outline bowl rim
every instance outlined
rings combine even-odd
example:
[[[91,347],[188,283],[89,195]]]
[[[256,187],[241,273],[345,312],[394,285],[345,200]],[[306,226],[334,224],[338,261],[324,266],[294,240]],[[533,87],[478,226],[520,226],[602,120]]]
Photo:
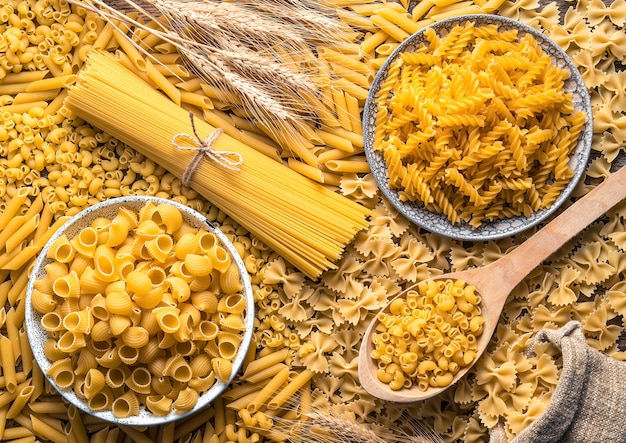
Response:
[[[96,204],[78,213],[65,223],[55,232],[41,250],[30,272],[25,298],[25,328],[35,360],[47,380],[65,400],[87,414],[117,425],[144,426],[156,426],[183,419],[199,412],[212,403],[233,381],[242,365],[251,344],[254,329],[255,309],[254,297],[250,277],[242,260],[233,244],[221,230],[198,211],[175,201],[153,196],[129,196],[112,198]],[[232,373],[227,381],[223,382],[216,378],[215,383],[206,391],[200,395],[196,404],[192,409],[180,413],[173,411],[163,416],[153,415],[143,404],[138,415],[122,418],[115,417],[111,410],[99,411],[91,410],[85,402],[71,389],[62,389],[45,373],[52,364],[43,353],[43,338],[47,338],[47,332],[40,327],[38,321],[42,315],[34,310],[32,303],[32,293],[34,289],[34,282],[43,272],[43,266],[52,261],[47,254],[53,242],[69,230],[78,226],[86,219],[95,218],[102,210],[128,205],[141,207],[149,202],[157,204],[165,203],[178,208],[183,214],[183,220],[193,220],[192,225],[206,228],[215,234],[238,267],[243,285],[242,293],[246,302],[245,329],[242,341],[233,361]]]
[[[591,152],[593,131],[593,115],[590,94],[579,70],[566,52],[546,35],[542,32],[521,21],[495,14],[467,14],[443,19],[427,25],[407,38],[392,52],[379,69],[370,86],[363,110],[362,129],[366,159],[379,188],[389,202],[412,223],[431,232],[445,236],[452,239],[464,241],[481,241],[496,240],[513,236],[545,221],[555,213],[570,196],[585,173]],[[415,202],[400,202],[398,196],[398,192],[389,188],[385,162],[380,151],[373,150],[373,139],[376,114],[376,96],[392,62],[424,35],[426,29],[431,28],[438,32],[456,24],[461,24],[468,21],[481,22],[514,27],[521,33],[530,34],[555,63],[554,53],[559,55],[557,66],[565,67],[570,73],[569,80],[574,82],[580,95],[577,109],[586,113],[586,120],[575,148],[570,156],[570,167],[574,166],[574,174],[567,185],[550,207],[534,212],[530,217],[518,216],[491,222],[486,222],[478,228],[473,228],[465,222],[454,225],[443,215],[425,209]],[[375,172],[375,166],[382,162],[385,169],[380,173]],[[417,217],[407,213],[407,208],[416,212]],[[429,217],[437,219],[437,224],[430,223]]]

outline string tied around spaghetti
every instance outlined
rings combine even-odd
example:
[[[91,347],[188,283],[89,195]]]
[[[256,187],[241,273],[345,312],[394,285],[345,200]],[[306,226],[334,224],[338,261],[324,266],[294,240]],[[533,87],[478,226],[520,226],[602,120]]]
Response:
[[[232,151],[218,151],[213,149],[212,145],[223,131],[221,128],[216,128],[205,140],[201,139],[196,130],[194,119],[194,115],[191,111],[189,114],[193,134],[195,138],[188,134],[184,133],[179,133],[174,136],[172,141],[175,147],[180,150],[194,150],[195,154],[185,170],[182,177],[182,185],[188,187],[194,173],[202,160],[206,157],[220,166],[228,170],[235,172],[239,172],[243,159],[240,153]],[[185,146],[180,143],[184,141],[193,145],[191,146]]]

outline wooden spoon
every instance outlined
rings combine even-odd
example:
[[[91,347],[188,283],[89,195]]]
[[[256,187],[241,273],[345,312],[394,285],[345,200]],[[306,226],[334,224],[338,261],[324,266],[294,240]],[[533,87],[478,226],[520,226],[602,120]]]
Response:
[[[455,376],[453,381],[449,386],[437,388],[429,388],[422,392],[415,382],[411,388],[405,388],[395,391],[386,384],[379,381],[376,376],[377,364],[371,357],[374,346],[371,338],[379,321],[374,319],[366,331],[361,344],[358,366],[358,372],[361,384],[370,394],[381,399],[394,402],[409,403],[424,400],[441,393],[468,372],[471,367],[487,347],[496,328],[501,313],[508,296],[515,286],[543,261],[573,237],[626,197],[626,165],[576,202],[536,233],[512,251],[486,266],[458,272],[443,274],[432,279],[461,279],[474,286],[481,297],[481,308],[484,319],[484,329],[477,341],[477,357],[472,364],[461,369]],[[404,296],[412,285],[395,298]]]

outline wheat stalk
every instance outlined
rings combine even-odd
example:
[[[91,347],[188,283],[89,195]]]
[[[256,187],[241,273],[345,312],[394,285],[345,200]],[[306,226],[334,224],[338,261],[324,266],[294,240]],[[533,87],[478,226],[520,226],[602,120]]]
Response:
[[[108,5],[102,0],[68,0],[100,14],[107,21],[118,20],[156,35],[177,48],[190,70],[204,82],[238,98],[233,106],[243,106],[242,114],[252,116],[263,130],[286,150],[290,149],[288,140],[298,135],[300,127],[319,120],[316,104],[320,101],[316,82],[317,60],[312,51],[320,43],[344,42],[354,39],[354,32],[328,8],[320,5],[316,0],[241,0],[234,2],[224,2],[217,0],[192,1],[178,0],[116,0],[117,8]],[[145,18],[160,25],[157,29],[144,25],[144,20],[135,20],[119,9],[121,4],[137,11]],[[149,58],[148,53],[136,44]]]
[[[298,410],[299,419],[288,419],[280,414],[272,414],[272,425],[271,432],[282,439],[287,439],[293,443],[360,443],[364,442],[379,443],[443,443],[443,438],[436,434],[425,421],[412,417],[405,411],[401,414],[400,421],[403,427],[391,429],[381,418],[374,415],[368,416],[364,421],[354,417],[349,405],[336,405],[331,408],[321,405],[313,406],[311,411],[305,412],[301,410],[302,406],[300,394],[296,394],[279,409],[290,414]],[[263,432],[260,428],[251,428],[251,430]]]

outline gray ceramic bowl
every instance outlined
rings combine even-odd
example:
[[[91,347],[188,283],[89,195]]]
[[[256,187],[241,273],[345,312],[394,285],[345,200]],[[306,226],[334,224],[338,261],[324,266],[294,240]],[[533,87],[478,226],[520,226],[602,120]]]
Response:
[[[574,173],[571,180],[554,203],[547,209],[538,211],[527,217],[521,216],[484,223],[478,229],[463,223],[453,225],[443,214],[427,211],[420,203],[400,201],[398,192],[389,188],[385,161],[381,152],[373,150],[376,116],[376,96],[387,76],[390,64],[405,52],[415,51],[420,45],[428,42],[422,29],[406,40],[393,52],[382,66],[372,84],[365,106],[363,116],[364,149],[368,163],[381,191],[397,210],[413,223],[432,232],[459,240],[477,241],[492,240],[512,236],[544,221],[565,202],[583,175],[589,158],[592,140],[592,111],[588,90],[577,68],[565,52],[541,32],[518,21],[495,15],[466,15],[443,20],[430,25],[438,35],[472,20],[476,26],[494,24],[505,30],[517,29],[520,36],[527,34],[532,35],[544,51],[551,57],[554,64],[569,71],[570,76],[565,85],[565,90],[572,93],[575,110],[586,112],[587,120],[569,163]]]
[[[242,342],[232,362],[233,366],[232,374],[227,382],[221,382],[218,378],[210,389],[199,396],[198,402],[191,410],[180,413],[173,412],[164,416],[156,416],[142,405],[138,415],[122,418],[115,417],[111,411],[93,411],[87,405],[73,390],[62,389],[47,375],[48,380],[68,402],[85,412],[106,421],[121,425],[149,426],[162,424],[187,417],[203,409],[219,396],[235,377],[242,363],[250,344],[253,332],[254,312],[254,300],[250,280],[244,264],[234,247],[225,234],[207,220],[204,216],[188,207],[172,201],[153,197],[133,196],[112,199],[93,206],[79,213],[65,224],[52,237],[42,250],[35,264],[27,287],[25,317],[26,329],[34,356],[44,375],[51,364],[44,353],[44,345],[49,338],[48,333],[39,325],[42,315],[32,307],[32,294],[34,287],[34,281],[46,275],[44,266],[52,261],[46,257],[51,244],[59,237],[65,233],[70,239],[80,230],[90,224],[96,218],[102,216],[110,219],[117,214],[118,209],[123,206],[136,211],[148,202],[169,204],[179,208],[183,215],[183,219],[195,228],[201,228],[214,233],[228,252],[231,259],[238,267],[243,285],[242,293],[245,298],[245,329]]]

